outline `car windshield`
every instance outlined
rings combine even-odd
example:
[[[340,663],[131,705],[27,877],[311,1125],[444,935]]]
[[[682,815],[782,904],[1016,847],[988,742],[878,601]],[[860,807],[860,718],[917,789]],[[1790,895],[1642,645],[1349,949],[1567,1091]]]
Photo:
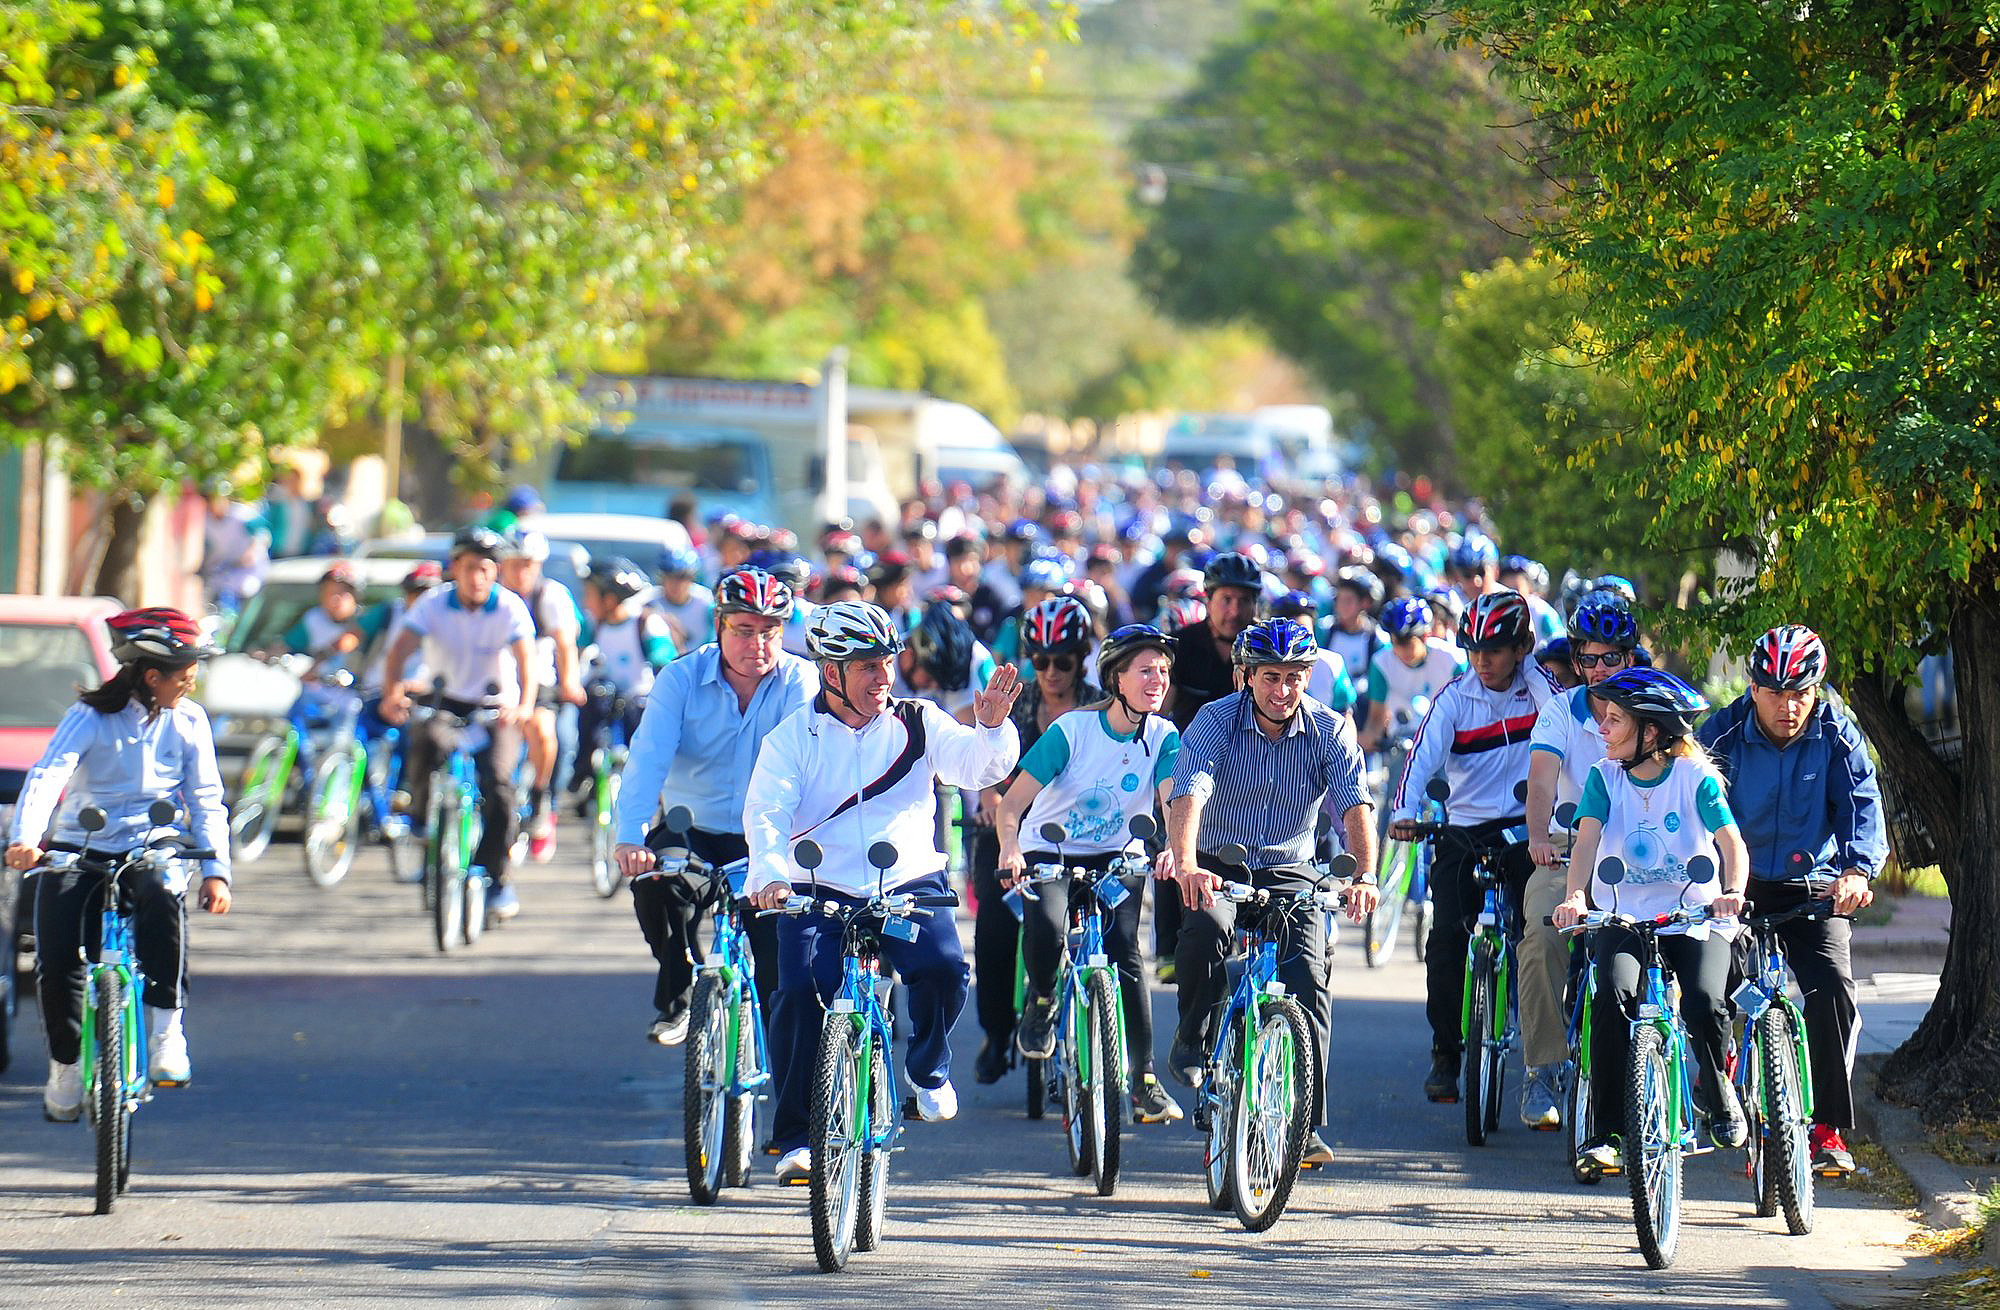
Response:
[[[95,687],[101,680],[84,630],[70,623],[0,623],[0,728],[49,728],[59,722],[82,688]]]
[[[225,644],[225,650],[236,653],[276,648],[283,634],[318,602],[319,586],[317,580],[268,582],[246,603]],[[380,602],[399,595],[396,585],[364,586],[358,608],[363,613]]]
[[[614,484],[749,495],[759,491],[757,471],[752,462],[752,445],[724,436],[637,427],[625,433],[594,432],[578,444],[561,450],[555,476],[557,482]]]

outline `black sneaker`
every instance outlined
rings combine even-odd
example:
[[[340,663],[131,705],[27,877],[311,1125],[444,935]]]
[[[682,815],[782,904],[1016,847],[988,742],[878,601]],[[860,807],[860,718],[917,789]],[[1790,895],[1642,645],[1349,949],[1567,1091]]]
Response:
[[[1461,1059],[1460,1053],[1434,1048],[1432,1054],[1432,1064],[1424,1085],[1424,1092],[1429,1101],[1437,1103],[1456,1103],[1459,1099],[1458,1070]]]
[[[1301,1160],[1301,1167],[1309,1169],[1318,1169],[1332,1164],[1334,1157],[1332,1149],[1318,1132],[1309,1132],[1304,1144]]]
[[[1046,998],[1034,997],[1029,1000],[1020,1020],[1016,1037],[1016,1044],[1022,1055],[1031,1059],[1048,1059],[1054,1054],[1056,1039],[1054,1028],[1055,1017],[1053,1003]]]
[[[975,1061],[975,1080],[982,1085],[991,1085],[1003,1079],[1011,1067],[1010,1044],[1006,1039],[989,1036],[985,1041]]]
[[[1168,1064],[1170,1074],[1176,1081],[1189,1088],[1198,1088],[1205,1079],[1208,1061],[1207,1053],[1200,1047],[1186,1040],[1177,1032],[1170,1048]]]
[[[1156,1124],[1184,1119],[1184,1110],[1169,1094],[1153,1074],[1144,1074],[1131,1094],[1133,1121],[1140,1124]]]
[[[1580,1152],[1577,1165],[1583,1172],[1600,1177],[1607,1175],[1614,1175],[1622,1172],[1622,1152],[1619,1140],[1615,1135],[1600,1135],[1585,1143]]]

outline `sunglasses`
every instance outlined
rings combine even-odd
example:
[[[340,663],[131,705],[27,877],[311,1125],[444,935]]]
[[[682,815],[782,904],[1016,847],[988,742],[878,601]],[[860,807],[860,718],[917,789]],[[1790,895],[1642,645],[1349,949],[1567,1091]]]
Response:
[[[1037,671],[1053,670],[1062,673],[1074,672],[1078,666],[1078,659],[1072,655],[1036,654],[1030,658],[1033,666]]]
[[[1632,657],[1630,652],[1615,652],[1598,655],[1574,654],[1571,658],[1576,667],[1586,670],[1597,667],[1620,667],[1628,663]]]

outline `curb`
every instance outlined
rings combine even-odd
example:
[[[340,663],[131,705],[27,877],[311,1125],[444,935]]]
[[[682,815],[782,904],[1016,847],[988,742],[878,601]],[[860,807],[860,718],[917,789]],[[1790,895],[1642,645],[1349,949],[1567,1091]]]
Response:
[[[1962,1168],[1935,1155],[1924,1144],[1927,1139],[1918,1112],[1883,1101],[1876,1092],[1876,1079],[1885,1056],[1871,1053],[1857,1060],[1857,1074],[1866,1094],[1856,1096],[1854,1109],[1858,1127],[1887,1152],[1916,1188],[1923,1221],[1932,1228],[1947,1229],[1970,1226],[1977,1220],[1979,1198],[1969,1177]],[[1984,1259],[2000,1264],[2000,1224],[1992,1224],[1985,1234]]]

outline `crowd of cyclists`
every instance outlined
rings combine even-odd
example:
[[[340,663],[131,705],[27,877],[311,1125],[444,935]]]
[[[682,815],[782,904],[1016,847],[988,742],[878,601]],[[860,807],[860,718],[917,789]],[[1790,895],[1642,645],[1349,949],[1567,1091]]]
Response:
[[[448,567],[413,567],[397,601],[363,612],[353,571],[337,563],[284,645],[330,667],[355,664],[363,719],[398,725],[424,697],[458,717],[493,711],[475,755],[484,824],[477,856],[496,919],[522,912],[509,865],[524,820],[530,859],[551,856],[560,812],[591,784],[590,751],[616,717],[630,743],[613,820],[616,864],[657,967],[647,1039],[683,1043],[708,892],[661,871],[666,806],[692,811],[685,844],[711,867],[747,861],[741,890],[776,1087],[769,1141],[780,1181],[803,1182],[816,1019],[839,982],[840,930],[830,919],[777,913],[798,893],[843,904],[890,892],[968,893],[972,960],[949,914],[882,948],[907,1000],[906,1086],[924,1121],[957,1114],[949,1035],[970,997],[984,1041],[971,1075],[986,1084],[1054,1050],[1052,994],[1069,905],[1062,893],[1023,898],[1024,871],[1053,859],[1095,868],[1143,857],[1106,926],[1106,948],[1125,994],[1132,1122],[1168,1123],[1186,1112],[1157,1072],[1141,908],[1149,901],[1156,977],[1179,992],[1165,1074],[1198,1087],[1213,1044],[1237,922],[1225,881],[1278,890],[1317,885],[1336,852],[1354,858],[1345,911],[1357,923],[1373,909],[1383,843],[1420,840],[1427,788],[1447,783],[1447,820],[1431,842],[1425,988],[1431,1059],[1421,1090],[1434,1103],[1459,1097],[1465,950],[1479,907],[1472,853],[1517,828],[1501,864],[1517,913],[1523,1125],[1558,1129],[1573,1068],[1567,1028],[1577,923],[1588,905],[1705,906],[1711,918],[1663,940],[1694,1044],[1696,1101],[1717,1144],[1740,1144],[1746,1125],[1726,1074],[1734,917],[1829,895],[1839,916],[1864,905],[1887,855],[1878,789],[1858,731],[1824,694],[1828,653],[1806,625],[1777,627],[1746,651],[1750,688],[1717,710],[1645,646],[1635,588],[1619,576],[1563,576],[1501,549],[1477,505],[1454,507],[1406,487],[1378,499],[1362,485],[1282,492],[1180,470],[1123,479],[1060,468],[1044,487],[931,489],[894,523],[831,524],[809,548],[790,533],[724,516],[657,560],[594,559],[579,597],[548,576],[529,496],[504,530],[474,523],[453,537]],[[204,907],[229,909],[228,821],[207,718],[185,695],[208,648],[189,615],[137,609],[112,620],[119,675],[80,697],[24,786],[4,856],[13,868],[36,868],[49,840],[78,841],[75,812],[87,800],[111,812],[101,843],[133,840],[150,802],[167,795],[215,857],[201,868]],[[1817,1168],[1850,1172],[1851,1075],[1858,1024],[1845,918],[1788,923],[1784,942],[1807,1004]],[[72,877],[41,879],[36,919],[51,1067],[43,1108],[52,1121],[78,1117],[76,924],[90,889]],[[182,1027],[183,886],[142,888],[136,908],[159,1082],[191,1077]],[[1319,1109],[1339,1094],[1329,917],[1309,917],[1288,944],[1279,977],[1309,1018]],[[1632,934],[1599,929],[1595,1068],[1617,1069],[1639,981]],[[432,766],[455,747],[456,718],[434,716],[410,730],[398,822],[422,827]],[[1609,1131],[1583,1143],[1582,1165],[1616,1171],[1622,1143]],[[582,740],[562,774],[557,714],[576,713]],[[1615,1083],[1598,1078],[1599,1124],[1618,1124]],[[871,865],[870,847],[886,839],[899,855],[893,869]],[[1593,872],[1607,854],[1625,867],[1615,890]],[[1161,818],[1157,839],[1132,836],[1138,815]],[[1688,872],[1704,856],[1721,875],[1699,883]],[[1303,1163],[1334,1158],[1314,1132]],[[823,853],[809,868],[795,854],[806,837]]]

